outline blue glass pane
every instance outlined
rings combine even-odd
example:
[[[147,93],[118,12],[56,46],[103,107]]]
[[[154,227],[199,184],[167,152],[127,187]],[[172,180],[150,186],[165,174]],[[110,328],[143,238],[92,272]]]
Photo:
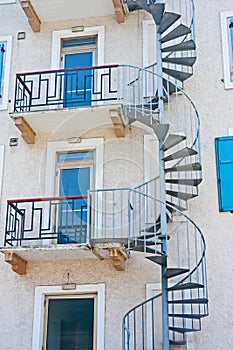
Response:
[[[72,39],[63,40],[62,45],[63,48],[75,47],[84,46],[92,46],[96,45],[96,37],[90,36],[92,37],[84,37]]]
[[[58,242],[63,244],[68,243],[86,243],[87,217],[87,198],[78,198],[76,199],[66,199],[60,200],[59,216],[58,229]],[[69,196],[87,196],[87,192],[90,187],[90,167],[86,168],[80,168],[62,169],[60,172],[60,196],[68,197]]]
[[[91,104],[92,91],[93,79],[93,69],[85,69],[83,70],[77,70],[65,72],[64,81],[64,107],[87,106]],[[85,53],[71,54],[65,55],[65,68],[83,68],[92,66],[92,52],[87,52]]]
[[[72,153],[66,153],[58,154],[58,162],[74,161],[87,160],[93,160],[93,152],[76,152]]]
[[[93,341],[94,319],[94,298],[85,298],[83,299],[53,299],[49,300],[47,334],[47,343],[46,350],[52,350],[56,349],[65,350],[93,350]]]

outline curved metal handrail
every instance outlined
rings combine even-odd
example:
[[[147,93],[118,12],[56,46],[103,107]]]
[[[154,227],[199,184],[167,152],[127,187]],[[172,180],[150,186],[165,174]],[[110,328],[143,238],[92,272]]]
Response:
[[[150,298],[145,300],[127,311],[123,317],[122,322],[122,349],[124,350],[126,341],[125,334],[127,334],[128,347],[127,348],[128,350],[130,349],[129,344],[131,333],[130,326],[127,326],[127,321],[129,325],[130,321],[131,314],[134,321],[134,327],[136,327],[136,323],[135,318],[138,311],[141,316],[139,317],[144,318],[144,307],[150,303],[151,303],[162,296],[162,293],[160,293]],[[202,244],[202,251],[198,261],[197,261],[195,266],[187,273],[185,277],[181,278],[180,280],[169,287],[170,288],[175,287],[181,284],[188,279],[191,282],[191,276],[198,270],[201,265],[203,265],[202,269],[205,268],[206,245],[204,236],[200,229],[191,218],[172,205],[168,205],[166,202],[166,206],[168,206],[174,211],[178,213],[183,216],[187,221],[193,225],[199,234]],[[208,294],[207,287],[208,289],[206,270],[203,273],[203,283],[204,289],[203,293],[206,298],[208,298]],[[165,204],[160,200],[144,193],[136,190],[131,190],[138,194],[161,204]],[[132,335],[135,337],[134,342],[137,336],[135,335],[136,331],[133,327]],[[208,314],[208,308],[203,312],[206,317]],[[150,311],[154,313],[154,310]],[[144,322],[143,327],[144,329]],[[137,349],[137,347],[134,348]]]

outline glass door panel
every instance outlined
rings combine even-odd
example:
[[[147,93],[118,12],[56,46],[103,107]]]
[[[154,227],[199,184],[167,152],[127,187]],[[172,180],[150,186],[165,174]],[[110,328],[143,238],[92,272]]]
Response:
[[[93,69],[82,69],[80,70],[73,70],[65,72],[64,79],[64,107],[87,106],[91,105],[92,94],[93,78]],[[84,68],[92,66],[93,58],[93,52],[85,52],[81,53],[67,54],[65,56],[64,68]]]
[[[47,333],[46,346],[46,350],[94,350],[94,315],[95,299],[94,298],[80,298],[48,299],[48,313],[46,335]]]
[[[72,199],[64,199],[60,201],[59,229],[58,243],[86,243],[87,217],[87,193],[90,188],[90,167],[84,167],[82,168],[72,168],[60,169],[60,174],[59,195],[63,197],[76,196],[80,196],[80,198]]]

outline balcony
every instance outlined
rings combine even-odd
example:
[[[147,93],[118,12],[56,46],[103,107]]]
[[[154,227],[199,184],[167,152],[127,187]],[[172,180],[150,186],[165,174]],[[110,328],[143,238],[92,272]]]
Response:
[[[5,261],[12,265],[12,270],[19,274],[26,274],[27,262],[64,261],[83,259],[110,259],[117,270],[123,270],[127,256],[127,249],[137,243],[137,236],[145,227],[145,223],[151,223],[151,213],[158,213],[157,201],[147,196],[151,190],[155,195],[158,187],[158,178],[146,184],[135,189],[124,188],[115,189],[91,190],[87,196],[57,197],[8,200],[7,207],[4,247],[0,248],[1,252],[5,254]]]
[[[147,110],[147,113],[152,112],[154,108],[153,99],[156,93],[157,86],[156,75],[153,71],[127,65],[116,65],[96,66],[82,68],[54,70],[24,73],[20,73],[16,75],[16,82],[14,108],[14,112],[12,116],[25,141],[30,144],[35,142],[35,134],[39,135],[43,133],[62,133],[77,130],[86,130],[98,127],[103,127],[113,123],[116,135],[119,137],[124,137],[126,122],[125,116],[129,110]]]
[[[126,11],[126,9],[121,0],[96,0],[93,5],[93,0],[80,1],[68,0],[64,1],[54,0],[47,1],[43,0],[21,0],[20,2],[23,9],[34,32],[39,32],[41,23],[54,21],[67,20],[77,18],[83,18],[101,16],[115,15],[117,23],[121,23],[124,22]]]

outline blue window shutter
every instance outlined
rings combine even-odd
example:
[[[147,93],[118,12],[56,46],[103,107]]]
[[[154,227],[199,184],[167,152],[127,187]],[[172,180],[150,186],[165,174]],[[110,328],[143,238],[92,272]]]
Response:
[[[0,99],[2,96],[3,80],[3,67],[4,59],[5,49],[5,45],[2,43],[0,43]]]
[[[233,211],[233,136],[217,138],[215,138],[216,161],[217,173],[218,188],[219,208],[220,211]]]

